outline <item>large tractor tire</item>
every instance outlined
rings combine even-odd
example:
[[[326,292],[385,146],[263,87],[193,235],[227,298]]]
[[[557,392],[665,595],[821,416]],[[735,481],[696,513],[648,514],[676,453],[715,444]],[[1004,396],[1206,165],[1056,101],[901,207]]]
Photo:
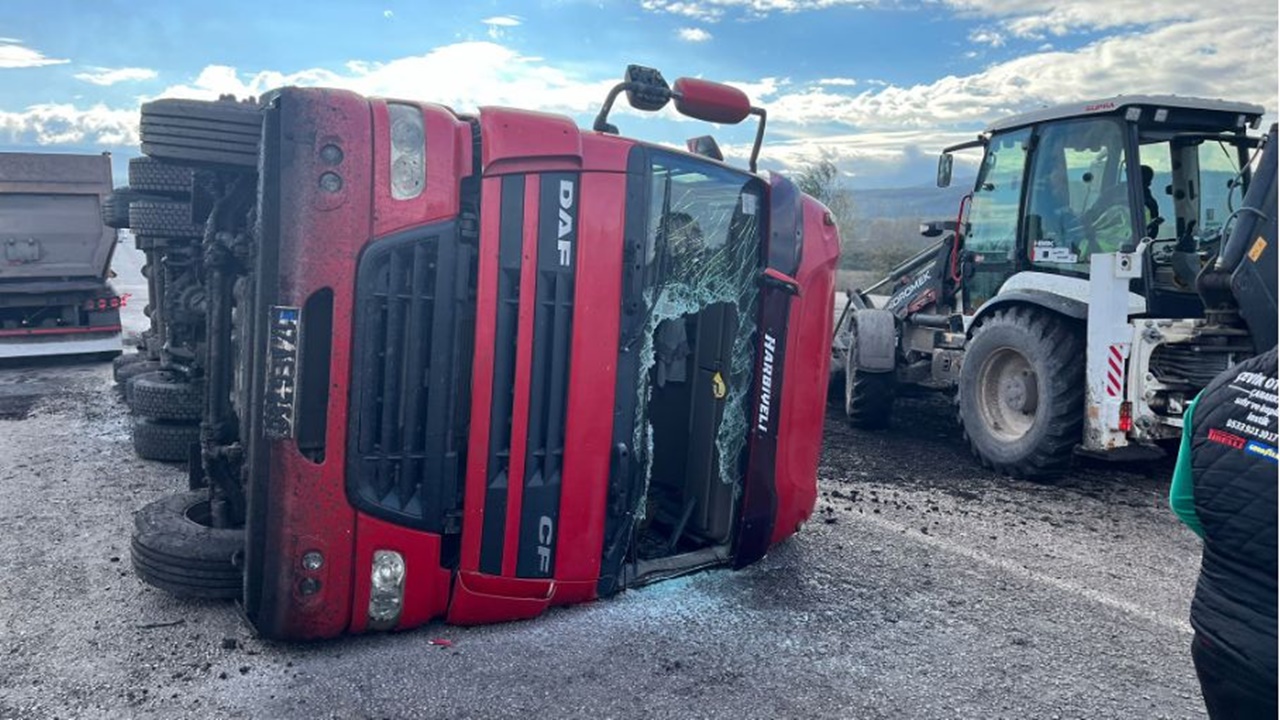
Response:
[[[222,100],[214,102],[177,99],[162,99],[143,104],[141,111],[141,150],[145,155],[165,161],[241,171],[256,169],[260,133],[262,125],[262,112],[256,104]]]
[[[161,162],[144,156],[130,159],[128,169],[129,187],[136,191],[149,193],[182,200],[188,199],[192,190],[193,170],[189,167]]]
[[[190,238],[202,238],[204,231],[203,226],[192,222],[192,212],[190,203],[183,201],[153,199],[133,202],[129,207],[130,225],[137,237]]]
[[[851,425],[859,429],[876,430],[887,428],[890,424],[895,393],[896,377],[894,370],[883,372],[872,372],[859,368],[856,361],[857,355],[858,333],[856,320],[851,319],[848,337],[848,348],[844,355],[844,405],[846,416]]]
[[[179,463],[187,462],[190,458],[192,445],[200,441],[200,429],[198,424],[160,421],[142,417],[135,417],[133,425],[133,443],[136,454],[143,459]]]
[[[208,491],[192,491],[173,494],[144,506],[135,516],[135,527],[131,544],[131,558],[135,572],[146,583],[180,597],[208,599],[235,599],[240,597],[243,584],[242,558],[244,551],[244,530],[211,527]]]
[[[139,416],[160,420],[183,421],[199,421],[203,412],[203,383],[187,381],[174,373],[162,371],[139,374],[128,381],[130,385],[127,394],[130,409]]]
[[[1070,466],[1075,446],[1081,442],[1083,424],[1085,351],[1082,330],[1064,317],[1042,310],[1021,306],[999,310],[979,325],[968,344],[961,372],[957,399],[961,424],[974,455],[987,467],[1013,477],[1042,481],[1054,478]]]

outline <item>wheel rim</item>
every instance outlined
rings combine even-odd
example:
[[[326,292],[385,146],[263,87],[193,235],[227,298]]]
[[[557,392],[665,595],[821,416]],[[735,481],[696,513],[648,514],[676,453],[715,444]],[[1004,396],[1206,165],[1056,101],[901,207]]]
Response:
[[[1007,442],[1017,441],[1027,435],[1035,424],[1038,406],[1038,379],[1031,363],[1022,353],[1010,348],[1001,348],[990,355],[980,369],[976,393],[978,410],[983,423],[996,439]]]

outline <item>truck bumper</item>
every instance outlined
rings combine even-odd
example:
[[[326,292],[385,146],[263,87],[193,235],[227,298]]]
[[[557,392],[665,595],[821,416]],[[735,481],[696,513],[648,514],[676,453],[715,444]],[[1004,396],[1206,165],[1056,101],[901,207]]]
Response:
[[[121,332],[118,327],[113,330],[103,331],[95,329],[92,333],[74,330],[64,333],[28,334],[0,336],[0,358],[33,357],[76,354],[119,353],[123,351]]]

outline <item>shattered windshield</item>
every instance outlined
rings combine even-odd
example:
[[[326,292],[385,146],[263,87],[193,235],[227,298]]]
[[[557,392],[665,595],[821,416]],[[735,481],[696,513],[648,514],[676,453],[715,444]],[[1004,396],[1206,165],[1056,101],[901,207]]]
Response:
[[[689,157],[655,151],[651,156],[645,224],[645,304],[649,311],[641,337],[635,443],[645,484],[684,482],[701,473],[729,485],[737,482],[748,431],[746,408],[754,363],[753,338],[756,328],[757,277],[760,272],[765,188],[761,179]],[[708,463],[685,459],[707,457]]]

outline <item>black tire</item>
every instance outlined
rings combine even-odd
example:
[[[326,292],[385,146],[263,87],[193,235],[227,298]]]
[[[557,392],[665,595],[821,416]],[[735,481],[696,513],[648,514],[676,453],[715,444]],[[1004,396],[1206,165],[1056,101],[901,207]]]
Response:
[[[211,599],[235,599],[240,597],[243,585],[242,559],[244,551],[244,529],[210,527],[208,492],[203,490],[172,494],[145,506],[135,514],[135,528],[131,543],[131,558],[135,572],[146,583],[180,597]]]
[[[121,353],[112,360],[113,372],[113,378],[116,382],[120,382],[119,373],[124,367],[133,365],[147,360],[147,357],[138,352]]]
[[[101,217],[103,224],[114,229],[127,229],[129,225],[129,208],[132,202],[145,197],[140,193],[134,191],[127,185],[114,190],[103,199],[100,208]]]
[[[185,462],[189,459],[192,444],[199,442],[199,428],[198,424],[159,421],[143,417],[135,417],[133,425],[133,443],[136,454],[145,459],[167,462]]]
[[[144,156],[130,159],[128,169],[129,187],[136,191],[183,200],[189,199],[192,188],[193,170],[189,167],[161,162]]]
[[[144,358],[142,360],[130,362],[124,362],[113,368],[113,374],[122,391],[130,379],[139,375],[160,370],[161,365],[159,361]],[[144,356],[139,355],[135,356],[122,356],[126,358]]]
[[[856,363],[856,324],[850,334],[848,348],[844,356],[844,406],[847,419],[853,427],[868,430],[878,430],[887,428],[891,421],[896,381],[895,372],[870,372],[858,369]]]
[[[203,238],[204,227],[192,222],[191,205],[187,202],[172,200],[142,200],[131,203],[129,211],[130,226],[138,237],[157,236],[167,238]]]
[[[144,154],[158,159],[204,166],[241,170],[256,169],[262,114],[258,105],[224,100],[213,102],[173,99],[164,99],[143,104],[141,111],[141,149]]]
[[[1062,316],[1038,309],[1022,306],[999,310],[980,324],[968,343],[960,377],[958,398],[960,420],[972,452],[985,466],[1009,476],[1040,481],[1050,480],[1069,468],[1075,448],[1082,438],[1085,385],[1085,352],[1082,329]]]
[[[161,420],[184,421],[199,421],[203,411],[203,383],[187,381],[177,374],[161,370],[133,376],[129,381],[127,396],[130,409],[139,416]]]

